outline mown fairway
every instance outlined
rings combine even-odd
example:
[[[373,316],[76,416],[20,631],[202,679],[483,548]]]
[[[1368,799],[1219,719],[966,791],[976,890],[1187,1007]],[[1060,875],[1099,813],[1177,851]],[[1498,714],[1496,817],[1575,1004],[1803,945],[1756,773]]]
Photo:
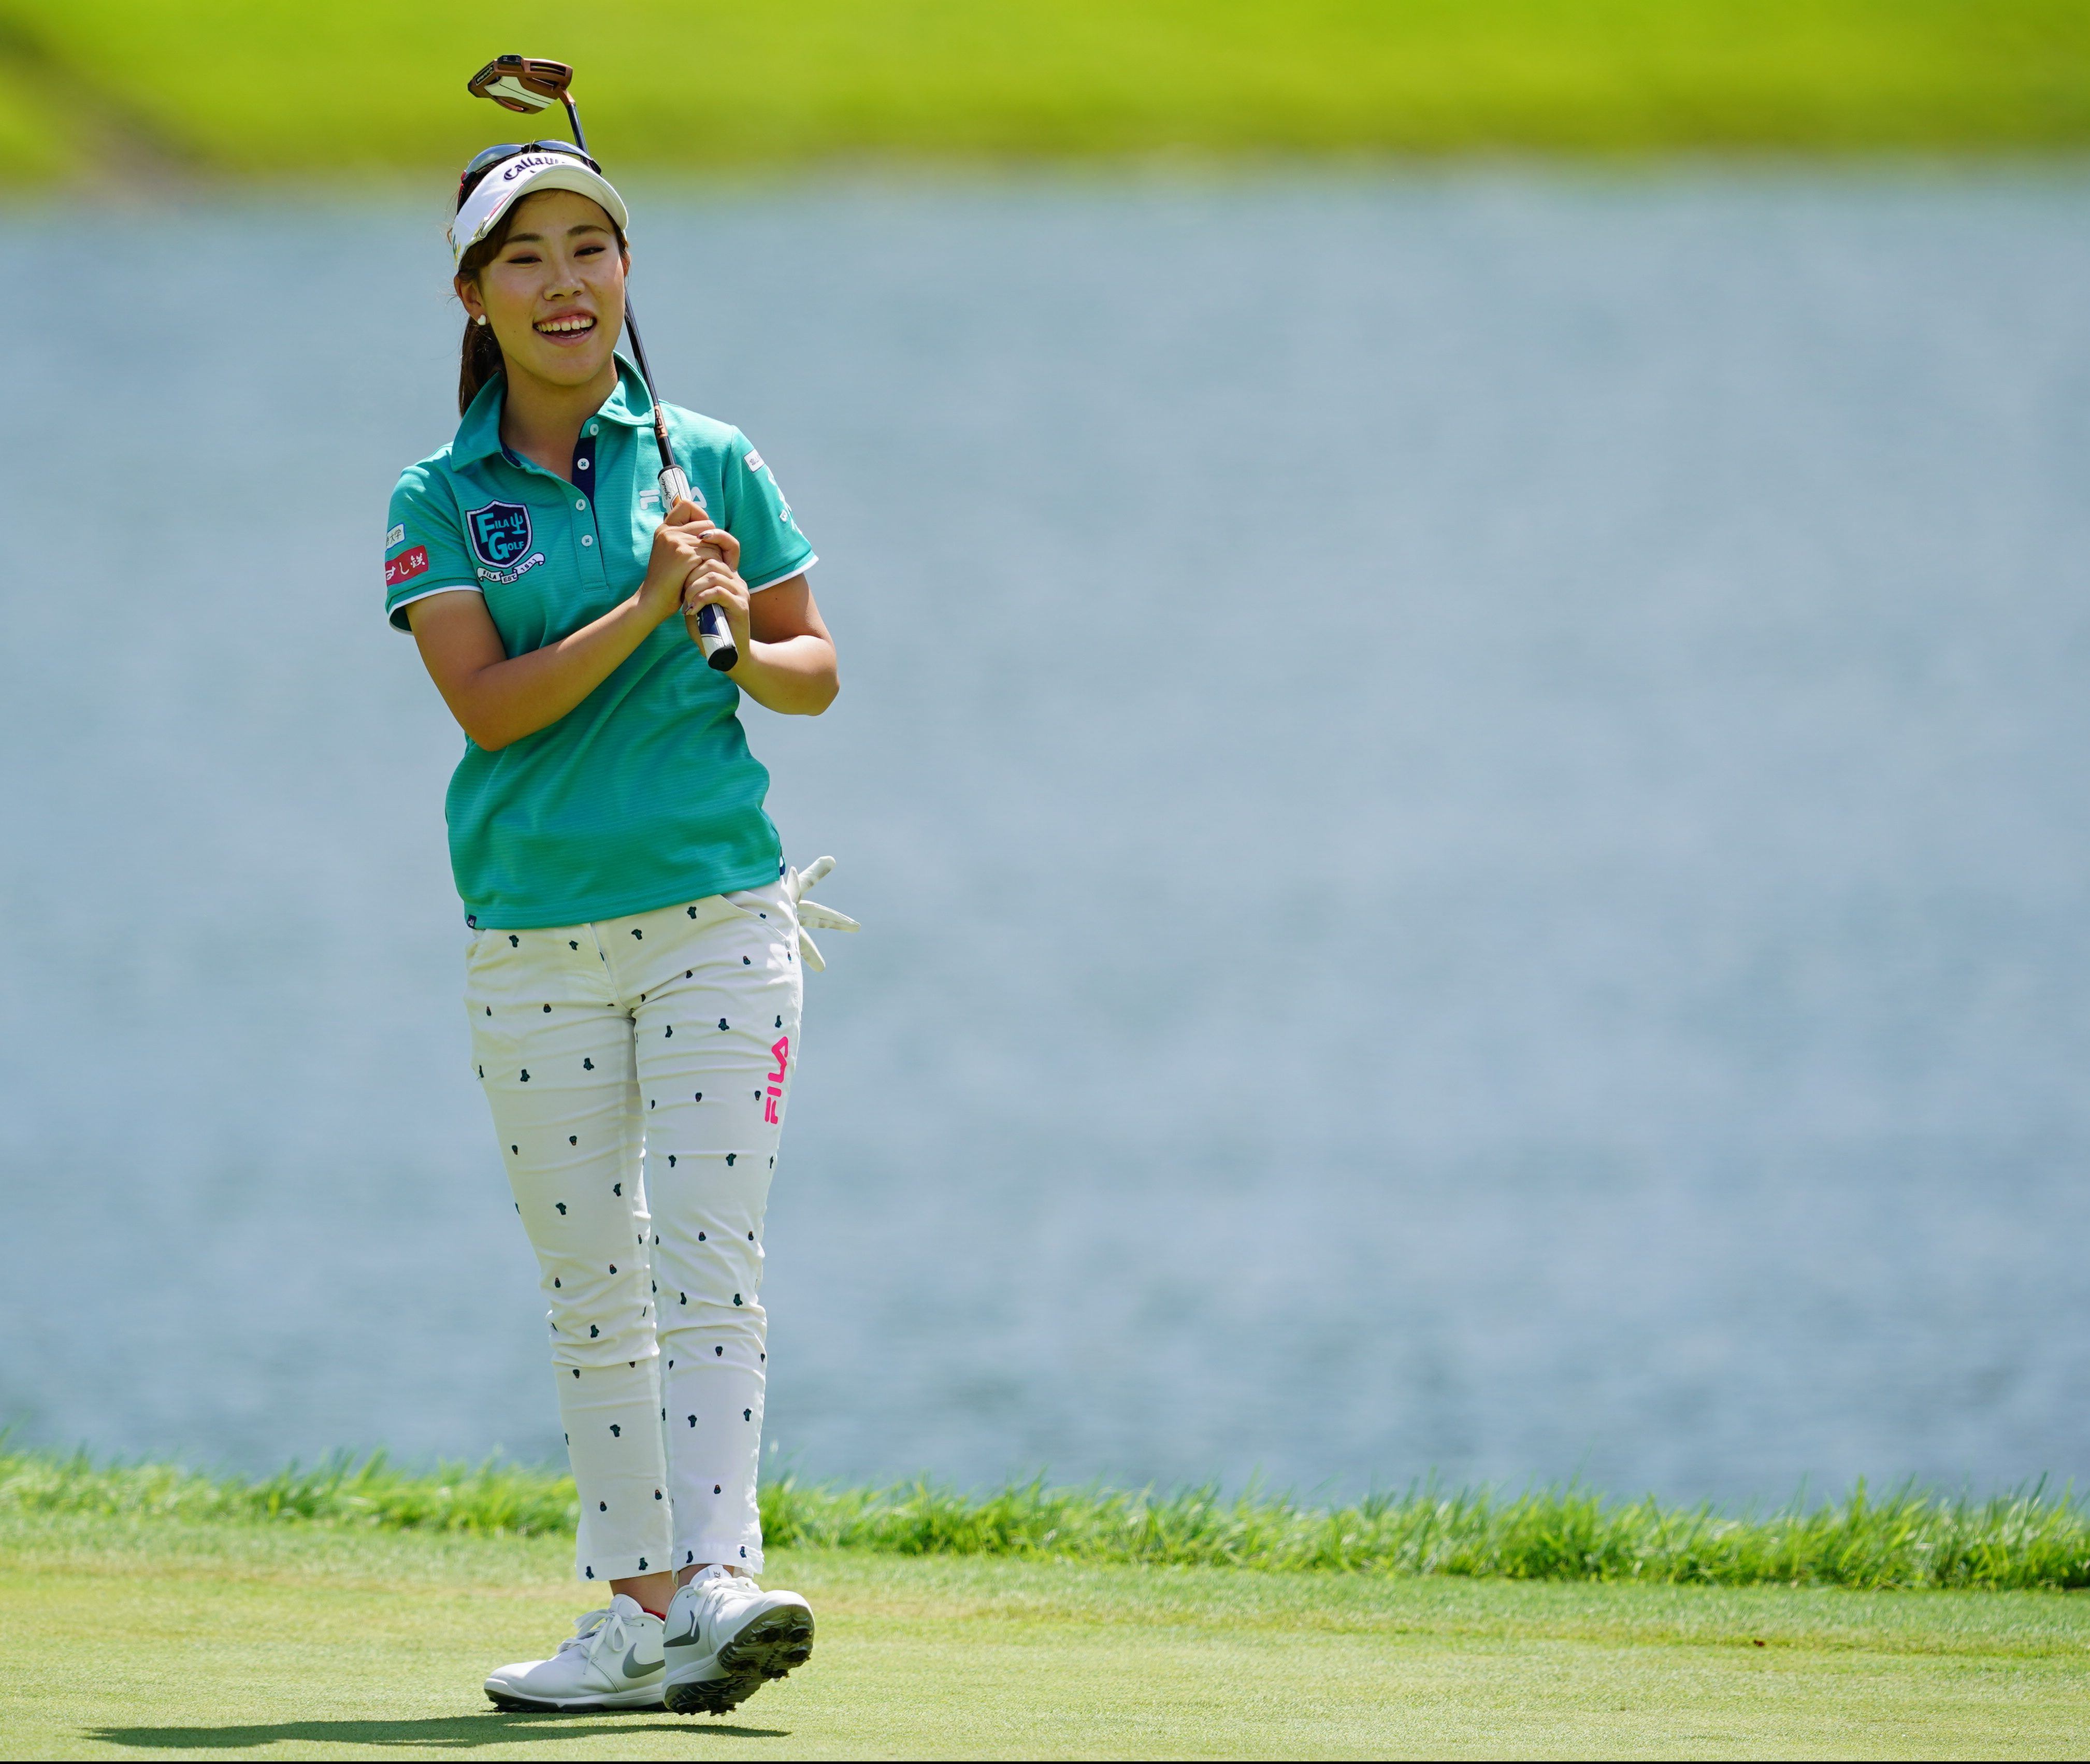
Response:
[[[546,1651],[583,1603],[562,1539],[500,1539],[291,1525],[9,1518],[0,1527],[0,1611],[20,1667],[0,1692],[0,1751],[9,1756],[720,1757],[1598,1756],[2081,1757],[2090,1722],[2090,1599],[2080,1594],[1665,1588],[1118,1567],[808,1551],[780,1553],[770,1578],[807,1592],[821,1621],[814,1663],[722,1723],[647,1715],[555,1718],[496,1715],[477,1689],[488,1666]]]
[[[490,55],[510,49],[574,62],[595,144],[611,166],[678,173],[862,153],[943,160],[1082,157],[1187,150],[1197,154],[1696,149],[1980,150],[2079,147],[2090,140],[2090,9],[2076,0],[1405,0],[1369,6],[1335,0],[1043,0],[987,7],[957,0],[805,0],[787,9],[690,6],[643,0],[580,7],[522,3],[493,13],[453,0],[355,0],[325,8],[228,0],[0,0],[0,184],[140,164],[174,174],[320,172],[333,181],[387,168],[449,168],[476,147],[531,127],[465,98],[463,79]]]

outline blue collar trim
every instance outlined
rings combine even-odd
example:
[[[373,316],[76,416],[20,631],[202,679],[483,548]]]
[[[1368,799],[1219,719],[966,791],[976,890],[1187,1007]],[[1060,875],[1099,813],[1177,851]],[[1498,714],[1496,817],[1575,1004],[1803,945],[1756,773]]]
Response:
[[[451,449],[452,465],[461,466],[504,454],[499,431],[506,385],[505,375],[496,375],[481,388],[460,421]],[[595,419],[632,428],[650,427],[652,406],[634,365],[619,351],[617,355],[619,370],[618,384],[595,414]]]

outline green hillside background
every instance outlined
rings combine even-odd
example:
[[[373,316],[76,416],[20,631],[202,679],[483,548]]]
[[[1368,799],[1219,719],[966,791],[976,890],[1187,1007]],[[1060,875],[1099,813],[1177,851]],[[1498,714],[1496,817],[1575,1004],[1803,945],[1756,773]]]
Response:
[[[446,0],[0,0],[0,183],[21,187],[124,176],[267,178],[317,171],[342,179],[451,166],[485,141],[512,136],[511,120],[464,96],[464,76],[494,53],[511,49],[571,60],[594,144],[617,165],[674,170],[798,164],[851,157],[952,163],[1190,156],[2071,152],[2090,144],[2090,0],[1039,0],[999,6],[953,0],[795,0],[776,6],[625,0],[489,8]]]

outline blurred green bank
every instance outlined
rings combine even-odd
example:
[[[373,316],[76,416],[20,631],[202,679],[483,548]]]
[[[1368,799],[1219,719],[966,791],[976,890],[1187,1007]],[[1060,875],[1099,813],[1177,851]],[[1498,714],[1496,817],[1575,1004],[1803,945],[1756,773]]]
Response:
[[[446,166],[528,124],[467,100],[463,78],[492,54],[510,49],[571,60],[594,142],[613,163],[669,174],[854,157],[952,163],[1146,157],[1700,152],[2066,152],[2090,142],[2090,0],[1038,0],[990,7],[956,0],[802,0],[780,7],[603,0],[590,6],[466,6],[457,0],[351,0],[330,7],[273,0],[0,0],[0,183],[320,173],[333,179]]]

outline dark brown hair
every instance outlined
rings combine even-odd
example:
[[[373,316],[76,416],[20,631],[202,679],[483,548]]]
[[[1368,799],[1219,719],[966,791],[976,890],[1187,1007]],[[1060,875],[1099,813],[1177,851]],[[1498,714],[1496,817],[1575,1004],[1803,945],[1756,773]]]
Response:
[[[489,380],[505,370],[501,347],[490,325],[481,325],[467,312],[462,336],[458,385],[458,410],[461,416]],[[458,265],[455,280],[475,283],[484,269],[504,247],[522,203],[513,203],[491,230],[466,252]],[[623,232],[612,218],[610,224],[621,257],[629,253]]]

